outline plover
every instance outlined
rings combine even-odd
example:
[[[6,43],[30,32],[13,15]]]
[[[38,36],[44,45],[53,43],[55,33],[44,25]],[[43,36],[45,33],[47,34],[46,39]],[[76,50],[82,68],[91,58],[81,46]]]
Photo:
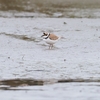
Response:
[[[53,44],[54,44],[61,38],[52,33],[44,32],[42,36],[40,36],[44,38],[43,39],[48,45],[49,43],[49,49],[52,49],[53,48]]]

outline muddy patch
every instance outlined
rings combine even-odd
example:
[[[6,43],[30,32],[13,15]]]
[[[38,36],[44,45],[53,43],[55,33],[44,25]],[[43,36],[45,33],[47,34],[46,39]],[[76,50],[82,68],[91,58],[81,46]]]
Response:
[[[10,79],[8,80],[1,80],[0,83],[0,90],[13,90],[12,87],[17,87],[22,86],[20,87],[29,86],[42,86],[48,84],[63,83],[75,83],[75,82],[79,83],[83,83],[98,82],[99,84],[100,80],[100,79],[68,79],[54,80],[53,79],[49,80],[43,80],[29,79]],[[19,89],[14,89],[17,90]],[[23,90],[22,88],[21,90]]]
[[[10,34],[4,33],[0,33],[0,35],[3,35],[8,36],[12,38],[18,39],[26,41],[30,41],[39,42],[41,40],[37,40],[35,37],[29,37],[26,35],[22,35]]]
[[[39,85],[43,85],[44,82],[42,80],[28,79],[12,79],[8,80],[4,80],[0,81],[0,89],[3,90],[12,90],[11,87],[25,86],[30,86]],[[17,88],[17,90],[18,90],[18,89]]]
[[[41,0],[43,1],[39,0],[27,0],[29,1],[25,0],[0,0],[0,17],[9,17],[22,18],[26,18],[43,17],[54,17],[59,18],[63,17],[74,18],[84,18],[82,17],[89,18],[100,18],[100,13],[99,15],[100,9],[100,1],[98,0],[92,1],[94,0],[87,0],[89,1],[85,0],[86,1],[79,0],[81,1],[77,0]]]
[[[79,78],[81,79],[66,79],[58,80],[58,83],[62,83],[73,82],[100,82],[100,79],[83,79]]]

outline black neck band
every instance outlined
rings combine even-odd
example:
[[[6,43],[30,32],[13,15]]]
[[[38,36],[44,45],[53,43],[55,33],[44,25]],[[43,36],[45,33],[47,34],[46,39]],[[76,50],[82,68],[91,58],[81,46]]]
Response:
[[[50,35],[50,32],[49,35],[44,39],[48,39]]]

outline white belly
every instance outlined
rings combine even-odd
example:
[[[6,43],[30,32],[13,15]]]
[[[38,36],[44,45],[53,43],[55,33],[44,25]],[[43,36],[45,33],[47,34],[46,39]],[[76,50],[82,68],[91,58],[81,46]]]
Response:
[[[58,40],[59,39],[55,40],[50,40],[49,38],[47,39],[42,39],[48,44],[55,44]]]

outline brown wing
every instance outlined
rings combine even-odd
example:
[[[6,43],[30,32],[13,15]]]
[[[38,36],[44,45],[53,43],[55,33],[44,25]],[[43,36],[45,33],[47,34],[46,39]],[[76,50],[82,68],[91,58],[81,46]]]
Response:
[[[53,34],[50,34],[49,38],[52,40],[57,40],[59,37]]]

